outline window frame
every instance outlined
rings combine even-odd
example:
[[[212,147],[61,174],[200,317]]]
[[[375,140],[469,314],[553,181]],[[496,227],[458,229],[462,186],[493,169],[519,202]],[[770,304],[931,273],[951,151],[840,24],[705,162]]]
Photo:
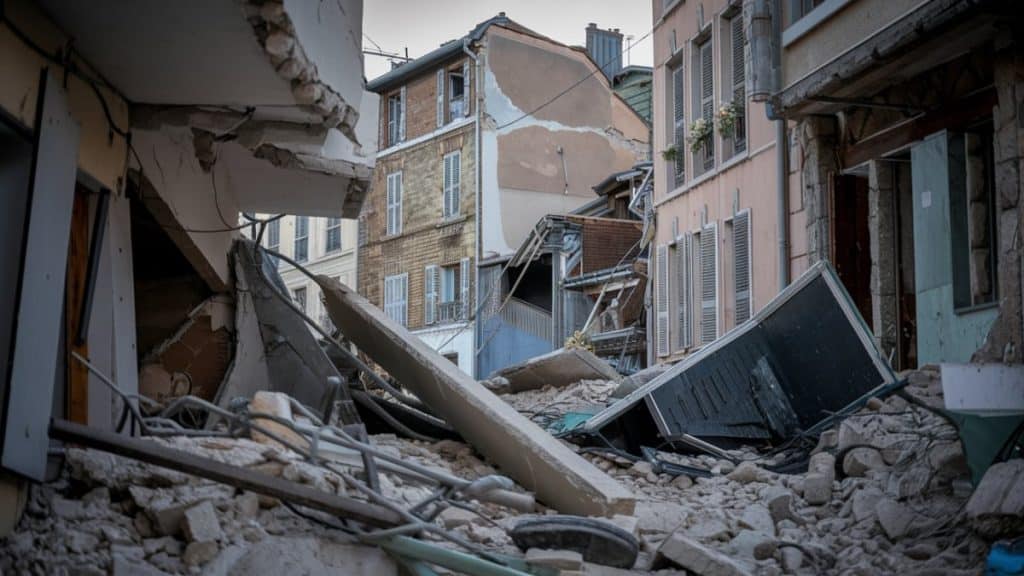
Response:
[[[408,326],[408,273],[401,273],[399,274],[389,275],[384,277],[383,304],[383,310],[388,317],[404,326]],[[394,298],[401,293],[401,299]]]
[[[339,217],[327,217],[325,220],[325,253],[329,253],[339,251],[343,248],[342,229],[342,219]]]
[[[305,286],[300,286],[292,289],[292,296],[293,300],[302,312],[307,313],[308,311],[308,288]]]
[[[295,216],[294,224],[293,255],[296,262],[307,262],[309,259],[309,217],[305,216]]]

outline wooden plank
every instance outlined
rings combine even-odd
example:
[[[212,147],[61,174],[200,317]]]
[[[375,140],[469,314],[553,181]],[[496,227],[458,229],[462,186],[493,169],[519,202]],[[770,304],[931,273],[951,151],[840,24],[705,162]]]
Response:
[[[609,476],[564,445],[480,384],[361,296],[333,279],[319,275],[316,280],[322,290],[331,319],[349,339],[457,430],[485,456],[524,487],[537,493],[538,498],[550,507],[569,514],[606,516],[633,513],[636,501],[635,496]]]
[[[849,168],[900,149],[929,135],[943,129],[957,130],[965,127],[979,118],[992,115],[992,107],[997,105],[997,94],[994,88],[987,88],[955,102],[948,103],[939,108],[875,133],[842,151],[842,164],[844,168]]]
[[[75,190],[72,212],[65,294],[66,317],[65,336],[67,356],[66,362],[68,375],[66,401],[67,416],[71,421],[84,424],[88,423],[88,372],[85,366],[72,358],[71,353],[76,352],[83,357],[89,358],[87,342],[77,342],[88,269],[88,242],[89,238],[88,191],[79,184]]]
[[[324,492],[310,487],[223,463],[212,459],[165,447],[154,441],[129,437],[95,429],[64,420],[54,419],[50,426],[50,437],[63,441],[123,456],[223,483],[240,489],[247,490],[376,527],[392,527],[404,522],[396,512],[384,507]]]

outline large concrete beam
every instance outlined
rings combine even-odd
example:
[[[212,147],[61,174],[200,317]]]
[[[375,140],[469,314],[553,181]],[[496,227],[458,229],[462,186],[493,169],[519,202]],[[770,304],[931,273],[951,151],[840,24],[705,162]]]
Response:
[[[362,297],[331,278],[319,276],[316,281],[321,287],[331,319],[349,339],[455,428],[486,457],[526,488],[535,492],[539,500],[563,513],[598,516],[633,513],[635,502],[633,494],[508,405]]]

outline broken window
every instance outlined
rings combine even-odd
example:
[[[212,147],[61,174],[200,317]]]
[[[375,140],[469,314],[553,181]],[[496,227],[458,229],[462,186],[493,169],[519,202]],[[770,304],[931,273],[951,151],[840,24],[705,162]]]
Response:
[[[407,325],[407,315],[408,273],[402,273],[385,277],[384,284],[384,309],[385,313],[388,317],[404,326]]]
[[[443,218],[448,219],[458,217],[460,210],[461,168],[461,154],[458,150],[443,157]]]
[[[386,227],[386,235],[390,236],[400,234],[402,230],[402,172],[396,172],[387,175],[387,193],[386,204],[387,208],[386,213],[387,218]]]
[[[950,148],[950,212],[954,305],[957,311],[968,311],[973,308],[995,303],[997,294],[997,251],[995,247],[995,205],[994,190],[993,137],[990,124],[975,131],[952,136]]]
[[[326,244],[325,248],[326,252],[329,252],[341,249],[342,245],[341,234],[341,218],[327,218],[326,227]]]
[[[404,141],[405,137],[406,108],[405,103],[406,88],[403,86],[398,93],[391,94],[388,98],[388,115],[387,119],[388,133],[388,145],[392,146]]]
[[[307,311],[307,287],[300,287],[293,290],[293,298],[296,304],[303,312]]]
[[[308,260],[308,217],[304,216],[296,216],[295,221],[294,254],[294,259],[298,262],[304,262]]]
[[[449,119],[454,120],[465,115],[465,108],[464,75],[460,72],[451,72],[448,77],[448,82]]]

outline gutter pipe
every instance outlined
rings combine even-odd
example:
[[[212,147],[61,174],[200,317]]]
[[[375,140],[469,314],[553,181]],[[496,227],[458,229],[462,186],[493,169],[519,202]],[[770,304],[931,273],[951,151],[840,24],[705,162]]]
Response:
[[[472,299],[475,305],[480,305],[477,301],[480,290],[480,261],[482,253],[481,234],[481,182],[482,178],[481,161],[482,157],[480,124],[482,116],[481,69],[479,58],[469,47],[469,37],[463,39],[462,50],[473,62],[475,91],[474,147],[475,161],[474,170],[475,174],[474,183],[474,251],[473,274],[473,289],[475,293]],[[480,324],[478,318],[476,314],[472,320],[474,324],[473,329],[474,351],[479,344],[479,330]],[[478,368],[477,355],[475,352],[472,359],[473,365],[473,376],[477,376]]]

